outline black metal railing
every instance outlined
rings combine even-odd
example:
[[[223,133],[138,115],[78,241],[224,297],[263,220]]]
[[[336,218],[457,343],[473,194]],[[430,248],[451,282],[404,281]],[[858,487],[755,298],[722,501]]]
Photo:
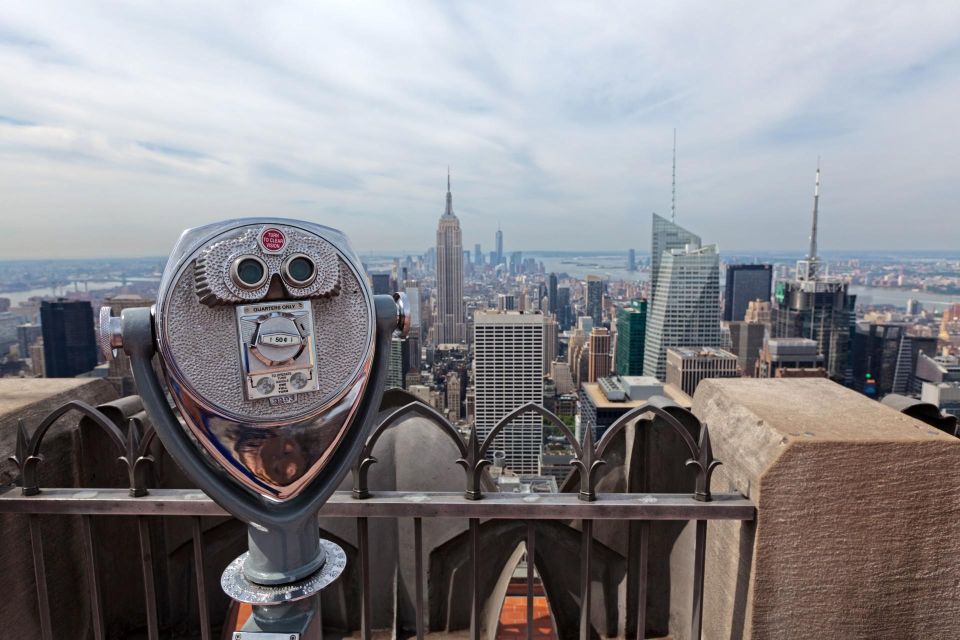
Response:
[[[595,520],[615,520],[636,523],[638,531],[630,551],[637,565],[637,639],[644,638],[650,525],[656,521],[696,522],[690,638],[701,637],[707,523],[711,520],[754,520],[754,503],[738,494],[710,492],[710,478],[719,461],[714,459],[708,429],[690,413],[664,402],[651,401],[624,414],[595,442],[590,427],[581,443],[557,415],[538,405],[527,404],[506,415],[481,442],[474,427],[465,439],[439,412],[415,400],[393,408],[373,432],[353,469],[353,490],[336,492],[320,511],[321,518],[352,519],[356,522],[360,584],[360,629],[363,640],[371,638],[370,518],[412,519],[414,530],[414,550],[416,633],[418,640],[425,635],[423,518],[460,518],[468,520],[470,583],[470,638],[479,638],[482,595],[479,582],[481,555],[480,530],[481,520],[513,520],[526,522],[527,582],[527,636],[532,639],[536,531],[535,522],[544,520],[579,521],[581,540],[579,594],[579,638],[591,638],[591,576]],[[136,519],[149,639],[159,639],[157,600],[151,542],[151,523],[157,517],[190,517],[201,638],[211,638],[211,625],[206,588],[201,518],[229,515],[197,489],[149,488],[153,429],[132,418],[125,433],[100,410],[81,402],[70,402],[53,411],[30,434],[20,421],[14,460],[20,472],[19,487],[0,488],[0,513],[24,514],[28,518],[42,639],[53,640],[40,514],[79,515],[86,580],[89,593],[93,635],[98,640],[106,637],[92,521],[95,516],[132,516]],[[685,463],[695,471],[694,493],[597,493],[596,474],[614,437],[630,425],[637,429],[651,415],[677,433],[690,456]],[[484,471],[494,438],[516,418],[532,411],[563,434],[572,452],[573,473],[566,483],[570,493],[525,495],[483,490],[491,485]],[[372,491],[367,483],[375,446],[386,430],[413,417],[425,418],[455,445],[465,477],[465,492]],[[39,475],[44,437],[57,420],[73,411],[86,416],[108,436],[128,474],[128,488],[40,488]],[[395,393],[394,400],[413,397]]]

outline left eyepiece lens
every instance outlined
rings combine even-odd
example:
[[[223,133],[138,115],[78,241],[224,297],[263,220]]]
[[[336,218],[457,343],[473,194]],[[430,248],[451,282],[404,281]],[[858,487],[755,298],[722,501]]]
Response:
[[[234,262],[232,273],[233,279],[236,284],[242,288],[247,289],[256,289],[262,286],[266,280],[266,266],[263,261],[256,257],[252,256],[242,256]]]

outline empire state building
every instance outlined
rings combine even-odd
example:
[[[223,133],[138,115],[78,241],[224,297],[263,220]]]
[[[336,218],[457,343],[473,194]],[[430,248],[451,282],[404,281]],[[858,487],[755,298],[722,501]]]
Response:
[[[446,195],[446,208],[438,223],[436,252],[437,268],[437,310],[436,337],[437,343],[466,343],[466,331],[463,294],[464,286],[462,236],[459,221],[453,211],[450,187],[450,176],[448,170],[448,189]]]

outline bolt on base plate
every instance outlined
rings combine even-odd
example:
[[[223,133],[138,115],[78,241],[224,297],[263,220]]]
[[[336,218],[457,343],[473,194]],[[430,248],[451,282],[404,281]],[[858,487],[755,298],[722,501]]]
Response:
[[[337,579],[346,567],[346,554],[342,548],[332,541],[321,539],[320,543],[326,555],[326,560],[319,570],[300,581],[279,585],[261,585],[250,581],[244,574],[242,569],[249,552],[245,552],[228,565],[221,577],[221,586],[226,595],[238,602],[254,605],[272,605],[296,601],[310,597]]]

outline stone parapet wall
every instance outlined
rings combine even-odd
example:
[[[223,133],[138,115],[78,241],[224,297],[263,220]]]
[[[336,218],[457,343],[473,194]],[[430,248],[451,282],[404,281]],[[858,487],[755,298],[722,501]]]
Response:
[[[32,379],[0,378],[0,451],[5,452],[0,462],[0,479],[4,486],[13,482],[18,474],[16,465],[5,456],[16,451],[18,419],[22,421],[31,435],[43,419],[56,408],[72,400],[79,400],[93,406],[116,398],[116,391],[107,381],[96,379]],[[79,520],[75,517],[36,516],[42,528],[47,583],[55,630],[71,638],[87,638],[91,633],[88,604]],[[41,638],[28,518],[18,514],[0,514],[0,525],[4,543],[0,549],[0,574],[8,587],[0,601],[0,619],[3,623],[1,638]],[[77,487],[80,474],[79,441],[79,414],[73,412],[62,417],[45,437],[41,449],[44,459],[40,466],[41,486]]]
[[[771,639],[800,638],[888,639],[921,638],[956,638],[960,611],[957,589],[960,580],[960,502],[957,479],[960,474],[960,440],[839,385],[823,379],[762,380],[704,380],[695,394],[693,412],[709,426],[716,457],[724,462],[713,478],[713,491],[736,490],[750,497],[759,507],[755,523],[711,523],[708,530],[703,637]],[[693,541],[691,524],[673,550],[671,629],[678,639],[687,638]]]

